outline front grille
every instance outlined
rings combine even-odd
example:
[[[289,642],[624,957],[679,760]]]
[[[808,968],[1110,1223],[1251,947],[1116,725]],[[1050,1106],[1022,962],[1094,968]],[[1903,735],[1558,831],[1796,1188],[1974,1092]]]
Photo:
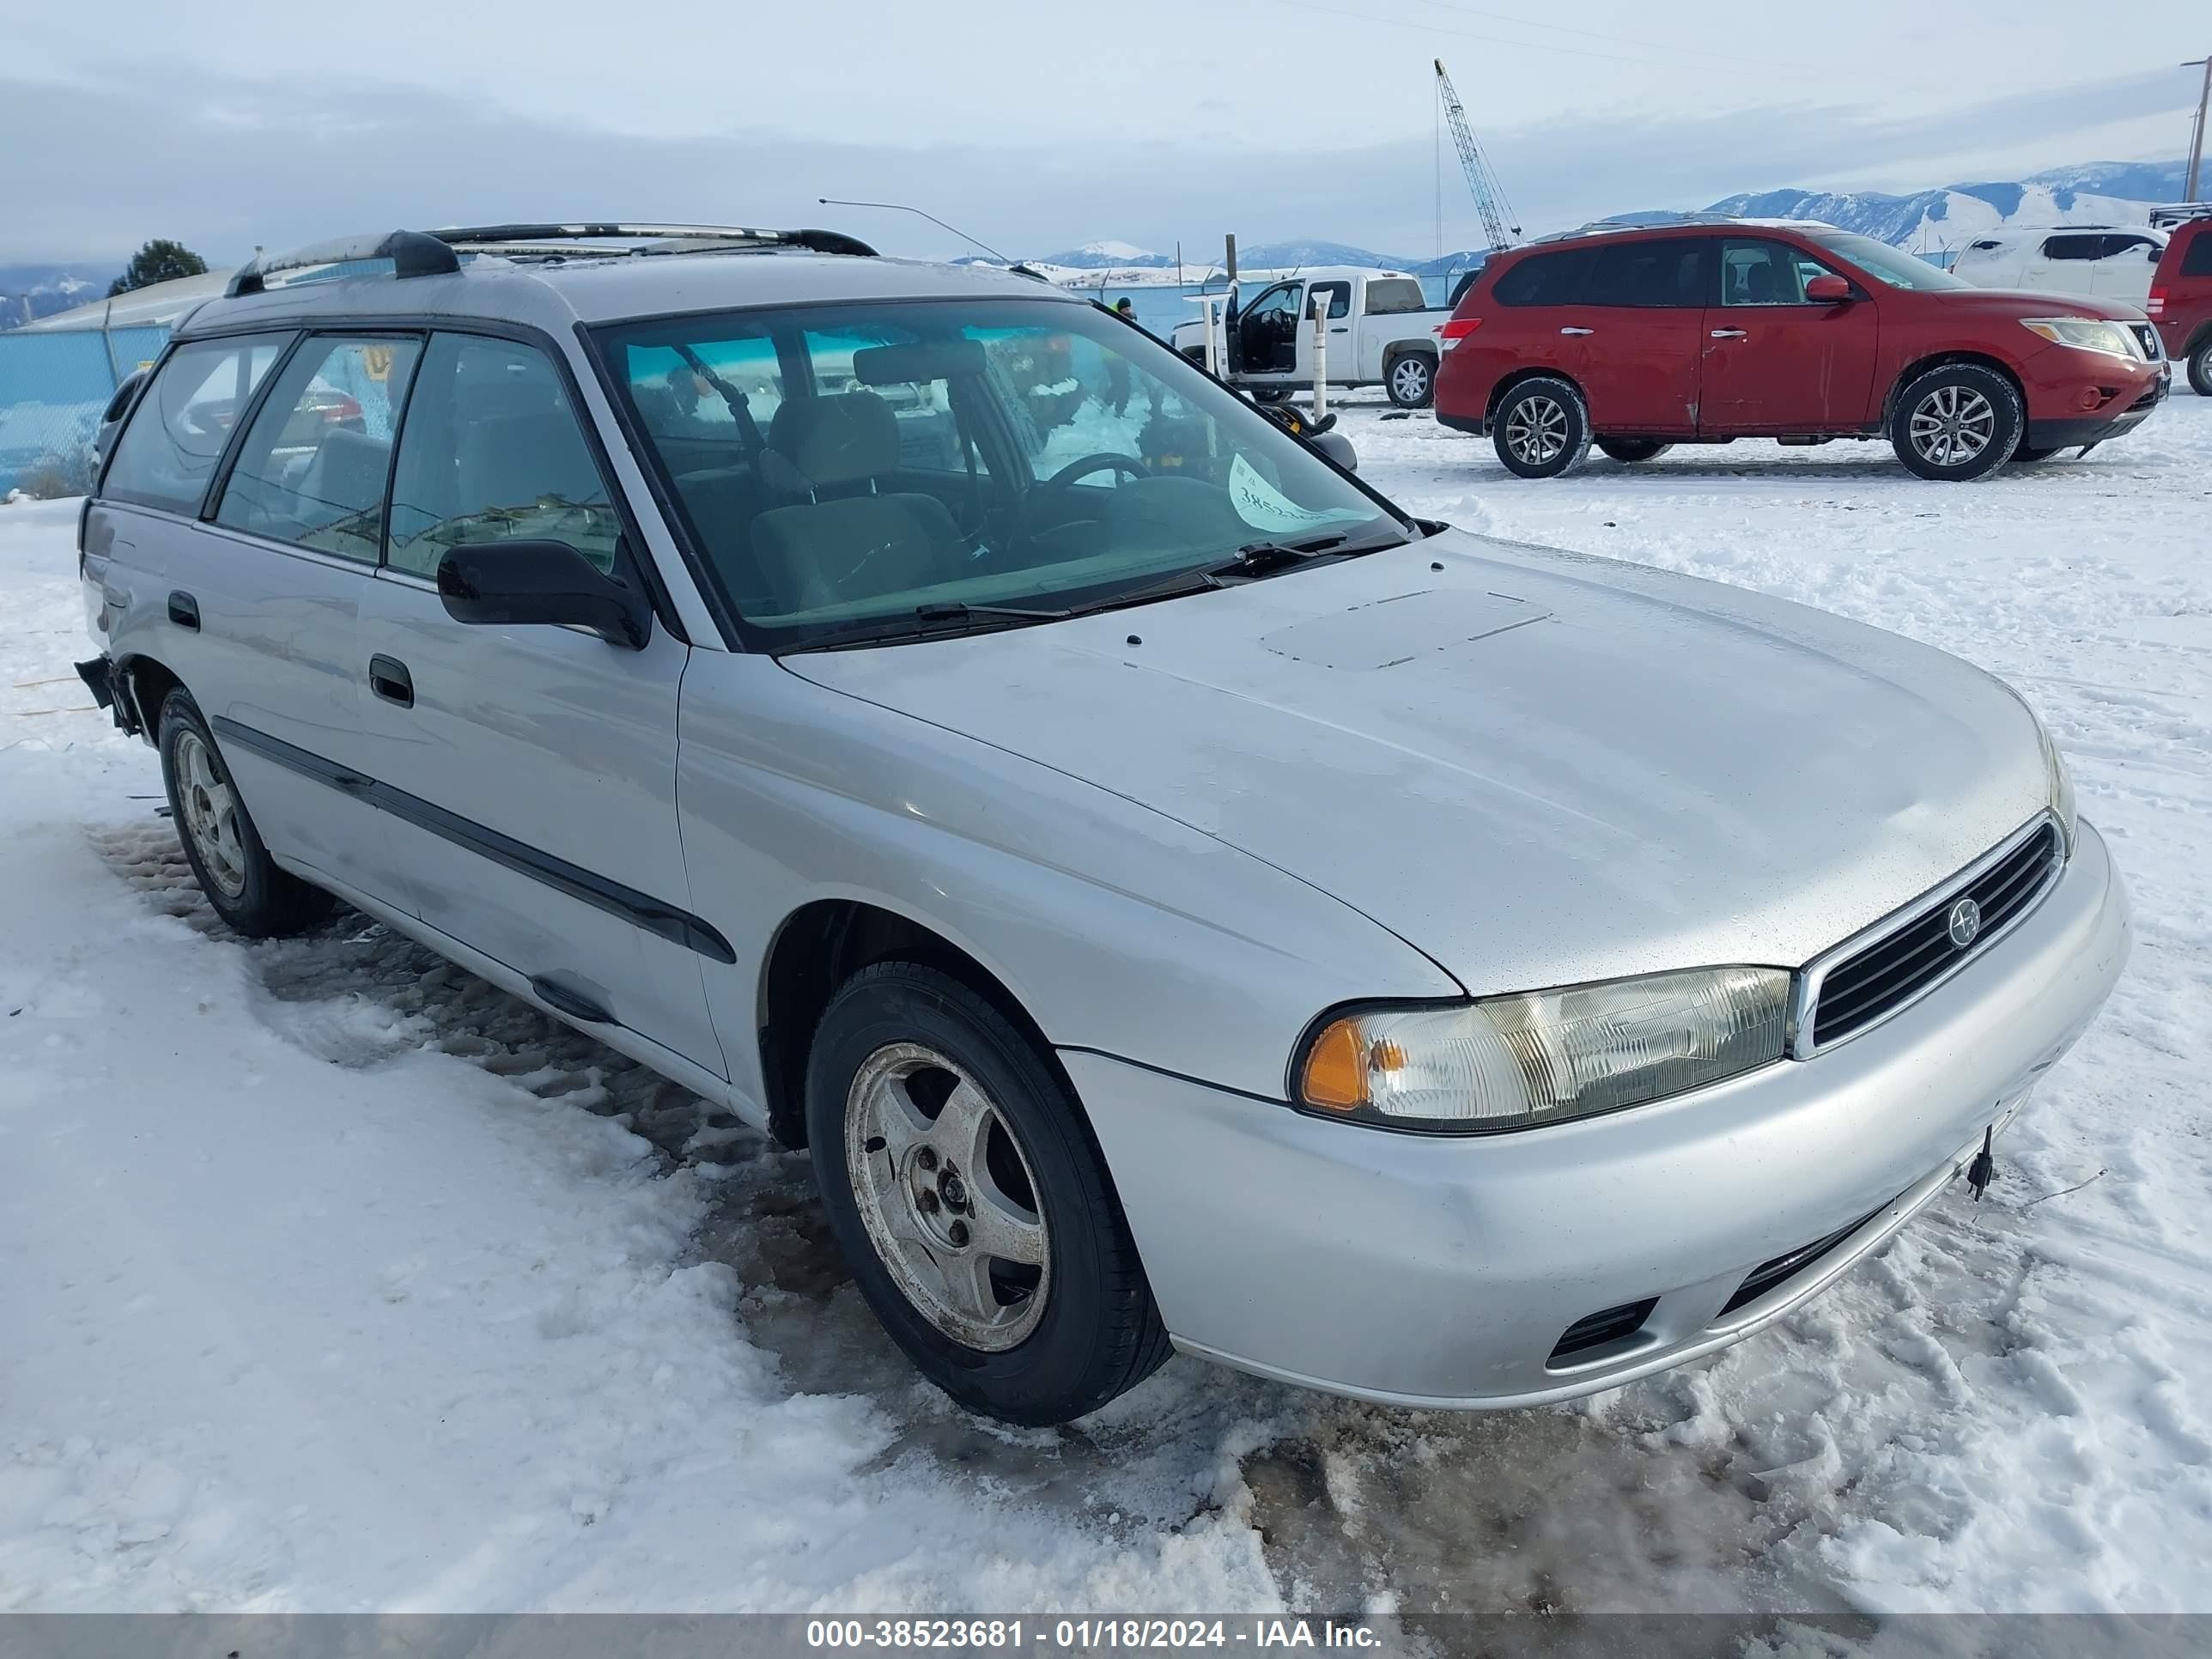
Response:
[[[1865,1027],[1910,1000],[1980,947],[2038,896],[2060,860],[2057,827],[2048,822],[1963,886],[1948,892],[1888,933],[1829,969],[1820,981],[1811,1018],[1812,1042],[1816,1048]],[[1950,913],[1960,898],[1971,898],[1979,908],[1979,927],[1964,948],[1954,944],[1950,933]]]
[[[2162,355],[2160,338],[2154,324],[2146,322],[2126,324],[2134,334],[2148,361],[2154,362],[2159,362]]]
[[[1830,1234],[1761,1264],[1750,1273],[1717,1317],[1723,1317],[1756,1300],[1820,1258],[1887,1207],[1886,1204]]]
[[[1564,1360],[1619,1342],[1637,1334],[1656,1305],[1656,1297],[1589,1314],[1569,1327],[1556,1344],[1547,1364],[1556,1365]]]

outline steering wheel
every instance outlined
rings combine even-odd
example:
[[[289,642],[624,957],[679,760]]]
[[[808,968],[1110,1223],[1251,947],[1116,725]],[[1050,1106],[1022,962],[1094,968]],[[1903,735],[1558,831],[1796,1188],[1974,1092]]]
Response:
[[[1126,455],[1100,451],[1068,463],[1040,485],[1036,493],[1037,498],[1043,498],[1066,489],[1077,480],[1095,472],[1109,470],[1139,478],[1151,477],[1149,468],[1139,459]]]

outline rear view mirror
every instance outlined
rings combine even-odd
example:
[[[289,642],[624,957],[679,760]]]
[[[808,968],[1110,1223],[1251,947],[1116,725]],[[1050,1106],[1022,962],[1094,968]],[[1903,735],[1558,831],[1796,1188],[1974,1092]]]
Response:
[[[1824,272],[1813,276],[1806,283],[1804,291],[1805,298],[1808,302],[1831,304],[1848,302],[1853,298],[1852,288],[1847,279],[1835,273]]]
[[[446,610],[456,621],[472,625],[569,625],[583,628],[617,645],[641,649],[650,635],[650,609],[642,594],[602,572],[568,544],[550,540],[511,539],[465,544],[447,551],[437,567],[436,584]]]

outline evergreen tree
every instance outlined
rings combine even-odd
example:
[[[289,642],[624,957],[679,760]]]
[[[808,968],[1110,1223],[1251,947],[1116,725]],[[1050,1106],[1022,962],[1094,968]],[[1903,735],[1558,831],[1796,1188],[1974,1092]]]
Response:
[[[111,297],[155,283],[204,273],[208,268],[204,259],[179,242],[166,238],[149,240],[131,258],[124,273],[114,281],[109,291]]]

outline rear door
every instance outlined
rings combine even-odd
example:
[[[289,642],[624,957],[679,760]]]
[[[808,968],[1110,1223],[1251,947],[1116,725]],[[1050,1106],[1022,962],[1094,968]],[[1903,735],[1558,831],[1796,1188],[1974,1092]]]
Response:
[[[727,1074],[707,1016],[701,957],[727,958],[728,946],[691,915],[674,799],[678,699],[689,648],[661,626],[635,651],[569,626],[465,626],[447,615],[434,586],[440,557],[453,546],[494,538],[562,541],[602,569],[639,580],[611,486],[581,418],[574,380],[534,342],[442,331],[430,337],[398,441],[386,559],[364,598],[361,637],[351,665],[371,744],[370,772],[406,854],[423,921],[531,981],[553,1006],[592,1011],[717,1075]]]
[[[2094,292],[2095,264],[2103,255],[2106,236],[2100,232],[2058,233],[2045,237],[2023,270],[2022,287],[2086,295]]]
[[[1853,283],[1855,298],[1844,303],[1809,303],[1803,295],[1806,281],[1834,269],[1795,245],[1764,237],[1719,238],[1715,301],[1703,313],[1705,336],[1698,425],[1700,432],[1716,435],[1823,434],[1860,426],[1871,418],[1879,324],[1877,305],[1862,285]]]
[[[119,660],[143,653],[173,672],[209,721],[237,793],[275,856],[408,909],[380,842],[381,826],[368,804],[337,784],[361,764],[363,739],[350,672],[359,602],[374,564],[374,529],[366,562],[342,520],[382,501],[381,473],[362,492],[322,459],[334,439],[363,437],[380,410],[374,399],[299,428],[298,408],[324,398],[313,387],[333,353],[365,350],[367,340],[307,339],[285,360],[295,336],[287,333],[217,337],[179,346],[165,361],[118,439],[88,526],[88,544],[106,556],[97,572],[112,652]]]
[[[1701,326],[1711,238],[1677,236],[1611,240],[1595,246],[1572,324],[1588,331],[1579,337],[1584,357],[1583,383],[1594,429],[1601,434],[1687,434],[1696,430],[1702,362]]]

